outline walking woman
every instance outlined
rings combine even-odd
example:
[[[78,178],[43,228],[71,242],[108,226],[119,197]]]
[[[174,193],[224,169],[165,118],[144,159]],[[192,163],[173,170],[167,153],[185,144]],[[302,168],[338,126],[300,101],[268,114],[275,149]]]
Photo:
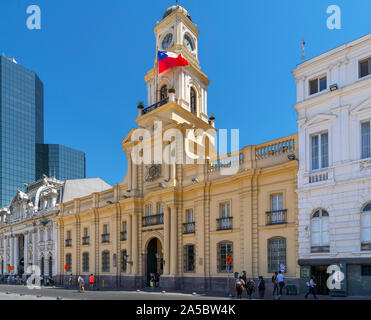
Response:
[[[237,297],[240,299],[242,298],[242,294],[244,290],[245,284],[245,283],[241,275],[237,280],[235,284],[236,289],[237,293]]]
[[[265,289],[265,281],[262,276],[259,276],[258,285],[259,298],[264,299]]]

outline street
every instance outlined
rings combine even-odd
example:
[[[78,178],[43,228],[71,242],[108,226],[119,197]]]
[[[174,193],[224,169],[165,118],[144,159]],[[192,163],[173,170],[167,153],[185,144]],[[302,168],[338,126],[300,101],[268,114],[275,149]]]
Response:
[[[137,301],[144,300],[191,300],[195,301],[206,300],[236,300],[236,297],[230,297],[226,294],[223,296],[216,294],[194,294],[178,292],[167,292],[163,293],[160,289],[155,292],[143,291],[112,291],[104,290],[90,291],[88,290],[84,293],[79,293],[77,289],[70,289],[50,287],[43,287],[40,289],[29,290],[26,286],[14,285],[6,285],[2,284],[0,287],[0,300],[133,300]],[[338,297],[324,296],[319,296],[319,300],[371,300],[371,297],[367,296]],[[304,294],[292,296],[282,295],[280,300],[304,300]],[[269,291],[266,292],[265,300],[275,300]],[[249,301],[244,292],[242,300]],[[254,293],[252,300],[259,300]],[[313,300],[313,298],[309,296],[308,300]]]

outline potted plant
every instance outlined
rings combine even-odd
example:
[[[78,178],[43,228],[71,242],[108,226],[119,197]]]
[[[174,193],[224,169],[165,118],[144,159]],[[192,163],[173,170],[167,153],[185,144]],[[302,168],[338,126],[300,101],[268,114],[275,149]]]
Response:
[[[176,91],[174,87],[175,86],[170,86],[169,90],[167,91],[170,93],[174,93],[174,95]]]
[[[144,102],[143,101],[139,101],[138,103],[138,107],[137,105],[138,109],[143,109],[144,107]]]

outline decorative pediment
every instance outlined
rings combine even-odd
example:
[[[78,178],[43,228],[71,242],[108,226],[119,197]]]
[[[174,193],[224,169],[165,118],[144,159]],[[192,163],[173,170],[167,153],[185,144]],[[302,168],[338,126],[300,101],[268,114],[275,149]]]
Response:
[[[336,115],[330,114],[319,114],[310,119],[305,122],[304,121],[303,128],[305,129],[326,123],[326,122],[330,122],[334,121],[337,117]]]
[[[361,113],[369,111],[371,111],[371,97],[369,97],[353,109],[352,109],[350,113],[351,115],[355,115]]]

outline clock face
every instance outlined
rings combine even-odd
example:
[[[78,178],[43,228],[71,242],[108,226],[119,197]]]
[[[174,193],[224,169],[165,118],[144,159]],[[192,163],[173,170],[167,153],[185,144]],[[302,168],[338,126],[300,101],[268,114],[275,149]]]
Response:
[[[192,52],[193,52],[195,48],[193,42],[191,38],[186,34],[184,37],[184,43],[188,50]]]
[[[162,42],[162,48],[166,50],[170,45],[173,39],[173,36],[170,32],[169,34],[167,34]]]

